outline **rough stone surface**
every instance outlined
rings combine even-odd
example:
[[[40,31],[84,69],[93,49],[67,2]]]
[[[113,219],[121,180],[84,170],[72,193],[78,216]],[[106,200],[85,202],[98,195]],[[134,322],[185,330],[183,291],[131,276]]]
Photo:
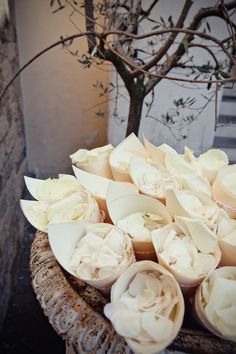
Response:
[[[23,118],[22,114],[19,90],[19,84],[17,81],[9,90],[0,104],[0,310],[0,329],[2,326],[12,289],[16,281],[16,270],[20,253],[22,248],[25,222],[19,206],[19,200],[22,194],[23,186],[24,185],[23,176],[26,172],[25,144]],[[15,32],[13,27],[10,23],[6,23],[4,27],[0,29],[0,91],[12,75],[18,68],[18,57]]]
[[[2,331],[0,333],[0,354],[65,354],[65,344],[61,337],[56,334],[40,306],[32,287],[29,266],[30,252],[31,244],[35,235],[35,229],[28,224],[25,230],[25,235],[23,245],[23,250],[18,268],[17,277],[17,282],[12,293]]]

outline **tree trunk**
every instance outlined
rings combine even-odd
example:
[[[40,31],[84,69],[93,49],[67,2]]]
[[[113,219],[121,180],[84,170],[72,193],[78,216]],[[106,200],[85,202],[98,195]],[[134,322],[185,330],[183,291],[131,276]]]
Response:
[[[136,134],[136,136],[138,136],[139,128],[141,120],[143,104],[145,95],[144,94],[144,87],[141,82],[139,85],[135,85],[135,88],[130,95],[130,103],[129,108],[128,123],[126,133],[126,137],[132,133],[132,132]]]

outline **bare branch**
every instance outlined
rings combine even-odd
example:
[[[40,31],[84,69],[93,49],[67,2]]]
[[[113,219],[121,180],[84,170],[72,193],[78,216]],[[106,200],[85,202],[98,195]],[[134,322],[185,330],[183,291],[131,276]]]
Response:
[[[160,0],[154,0],[150,5],[148,9],[146,10],[142,9],[142,11],[141,12],[143,16],[142,17],[140,20],[140,22],[146,17],[148,17],[155,6],[158,2]]]
[[[93,0],[88,0],[84,1],[85,12],[86,28],[87,31],[93,32],[95,31],[95,27],[94,12]],[[96,45],[96,36],[92,34],[87,36],[88,40],[88,49],[89,53],[91,53]]]
[[[152,60],[148,61],[150,62],[143,66],[142,67],[143,70],[148,70],[157,64],[167,52],[169,48],[170,48],[178,34],[178,32],[172,32],[171,34],[164,45],[162,46],[161,47]],[[186,0],[184,6],[175,26],[177,28],[182,28],[184,24],[184,22],[191,7],[193,3],[193,0]],[[141,72],[137,70],[133,72],[132,76],[135,77]]]
[[[212,57],[217,67],[219,67],[219,63],[214,53],[213,52],[208,46],[201,44],[194,43],[190,43],[189,46],[190,47],[197,47],[202,48],[202,49],[207,51]]]
[[[0,103],[8,89],[17,77],[32,63],[44,54],[51,50],[52,49],[58,46],[74,39],[86,36],[91,35],[91,34],[99,37],[99,34],[98,34],[94,32],[90,32],[86,31],[88,32],[84,32],[72,35],[65,38],[63,38],[55,42],[38,53],[34,56],[19,69],[6,84],[4,88],[0,94]]]
[[[162,76],[167,75],[170,70],[178,63],[178,61],[185,52],[185,48],[184,44],[185,42],[189,43],[193,40],[194,36],[194,32],[199,34],[201,32],[195,32],[200,26],[203,19],[207,17],[214,16],[222,17],[223,11],[222,5],[218,5],[210,8],[204,8],[200,9],[193,19],[185,33],[186,33],[182,41],[176,50],[168,60],[166,63],[165,69],[161,71]],[[210,38],[208,33],[206,39],[213,40],[223,51],[229,58],[231,63],[235,63],[235,58],[227,51],[222,42],[215,38]],[[155,78],[150,78],[146,85],[146,92],[149,93],[153,88],[161,79]],[[229,2],[225,5],[225,9],[228,10],[232,9],[236,7],[236,0]]]

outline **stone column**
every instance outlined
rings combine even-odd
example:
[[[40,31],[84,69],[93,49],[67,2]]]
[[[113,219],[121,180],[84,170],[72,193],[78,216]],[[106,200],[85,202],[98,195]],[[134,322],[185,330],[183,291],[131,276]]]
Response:
[[[19,257],[24,234],[25,221],[19,206],[19,200],[21,197],[24,184],[23,180],[23,176],[26,172],[25,141],[23,119],[20,98],[20,89],[19,82],[15,82],[8,91],[0,105],[0,310],[0,329],[3,323],[12,289],[16,280],[17,266],[17,261]],[[14,27],[4,15],[4,0],[0,0],[0,92],[4,85],[18,68],[18,54]]]

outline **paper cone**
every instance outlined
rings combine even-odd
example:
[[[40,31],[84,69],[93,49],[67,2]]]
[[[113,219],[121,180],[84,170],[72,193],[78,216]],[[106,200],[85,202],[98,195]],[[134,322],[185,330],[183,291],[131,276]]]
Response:
[[[206,194],[207,196],[211,198],[212,194],[212,189],[210,183],[205,179],[200,176],[196,175],[190,175],[192,176],[187,175],[187,176],[182,178],[182,181],[183,189],[190,190],[198,193],[198,192]]]
[[[111,152],[109,160],[112,171],[113,176],[115,180],[119,181],[128,182],[132,182],[129,173],[128,168],[131,157],[136,156],[144,159],[148,159],[148,155],[144,147],[135,135],[136,134],[132,133],[125,139]]]
[[[60,223],[74,221],[100,222],[102,221],[102,216],[100,212],[99,207],[95,199],[92,198],[90,194],[85,191],[73,193],[60,200],[54,201],[35,201],[21,200],[20,203],[23,212],[25,216],[32,225],[37,229],[43,232],[47,232],[49,223]]]
[[[234,235],[231,236],[231,238],[230,240],[227,236],[219,240],[219,244],[222,254],[220,262],[221,267],[222,266],[236,266],[236,230],[235,228]]]
[[[208,179],[210,183],[213,183],[216,176],[219,171],[224,167],[228,165],[229,161],[227,156],[226,153],[221,150],[217,149],[211,149],[206,152],[205,153],[200,155],[197,160],[200,165],[201,166],[203,171],[203,175]]]
[[[48,207],[48,203],[37,201],[24,200],[20,200],[20,205],[23,212],[25,216],[31,225],[37,229],[43,232],[47,232],[48,220],[47,213]]]
[[[165,166],[169,173],[173,175],[178,178],[185,178],[196,174],[196,172],[193,166],[189,163],[185,161],[183,157],[176,153],[175,154],[171,153],[167,153],[165,156]]]
[[[105,315],[109,318],[117,332],[124,337],[126,341],[132,350],[137,353],[156,353],[163,350],[173,341],[181,327],[184,313],[184,302],[182,294],[178,284],[172,275],[159,264],[149,261],[142,261],[133,264],[123,273],[112,287],[111,294],[111,303],[106,305],[104,309]],[[142,291],[143,287],[141,283],[142,275],[148,275],[153,279],[153,285],[156,279],[158,286],[162,286],[166,289],[162,294],[164,295],[166,290],[174,300],[170,301],[173,307],[170,315],[168,309],[162,319],[163,327],[155,322],[158,317],[158,308],[154,309],[136,309],[131,310],[132,302],[128,303],[122,301],[124,294],[131,290],[132,284],[136,278],[136,284],[140,278],[140,290],[134,288],[132,291]],[[151,286],[144,283],[145,289]],[[170,331],[169,328],[169,322],[172,326]],[[145,341],[143,338],[143,333],[145,333]],[[168,283],[168,289],[165,288]],[[149,318],[152,319],[150,323]]]
[[[152,232],[152,242],[158,258],[158,262],[172,274],[178,282],[184,295],[187,297],[193,295],[197,287],[209,272],[216,268],[220,261],[221,256],[221,252],[218,245],[218,242],[213,243],[211,233],[206,226],[197,220],[194,220],[186,218],[177,219],[178,223],[173,223],[166,226],[161,229]],[[207,273],[199,275],[197,273],[197,269],[195,270],[188,266],[180,265],[183,264],[183,257],[191,257],[192,253],[192,248],[189,248],[189,254],[186,247],[186,253],[183,253],[181,248],[178,255],[176,243],[173,247],[174,242],[173,238],[168,241],[168,237],[174,232],[177,237],[182,234],[183,235],[190,236],[192,240],[192,245],[195,246],[196,252],[206,255],[207,254],[214,257],[214,262],[208,269]],[[171,247],[169,253],[171,258],[171,250],[173,251],[173,255],[172,259],[180,262],[178,268],[173,264],[172,266],[167,262],[165,257],[163,257],[163,253],[169,245]],[[182,227],[186,220],[190,222],[190,225],[186,222],[186,231],[180,229],[180,224]],[[204,245],[204,242],[197,240],[197,236],[205,238],[207,245]],[[194,260],[192,255],[192,264]],[[189,226],[193,223],[192,228]],[[200,235],[202,231],[204,235]],[[198,267],[202,267],[200,263]],[[209,260],[212,261],[213,257]]]
[[[145,137],[143,137],[144,141],[144,145],[147,152],[151,159],[155,162],[163,166],[165,166],[165,158],[167,154],[174,154],[175,157],[177,154],[175,150],[168,145],[166,144],[159,145],[158,147],[149,142]]]
[[[59,175],[59,178],[52,178],[54,179],[49,178],[45,180],[38,179],[24,176],[26,186],[31,195],[37,200],[45,200],[47,201],[52,200],[56,200],[64,198],[67,195],[74,192],[81,191],[81,186],[74,176],[63,174],[65,175]]]
[[[171,175],[163,168],[156,168],[151,165],[145,161],[137,158],[132,158],[130,164],[129,169],[131,178],[134,183],[139,189],[141,193],[150,196],[159,200],[165,204],[166,198],[165,191],[168,189],[181,189],[181,183],[175,177]]]
[[[111,203],[114,200],[121,198],[125,196],[132,195],[138,195],[138,188],[132,183],[129,182],[125,182],[111,181],[108,186],[106,199],[107,203]]]
[[[145,212],[162,216],[165,224],[169,223],[172,220],[165,207],[161,202],[157,200],[147,196],[135,195],[127,195],[108,202],[108,211],[112,221],[117,226],[118,221],[132,214],[140,212]],[[139,240],[131,238],[135,254],[137,260],[149,259],[150,260],[156,260],[155,251],[151,240]]]
[[[203,206],[215,206],[217,207],[215,203],[206,195],[202,193],[198,193],[193,191],[185,190],[178,191],[176,190],[168,190],[166,193],[166,204],[168,212],[172,215],[172,217],[178,216],[182,216],[199,218],[201,216],[194,210]]]
[[[90,192],[97,202],[100,208],[100,209],[104,211],[106,215],[106,219],[108,216],[107,206],[106,203],[106,199],[108,187],[111,180],[103,177],[86,172],[82,170],[75,166],[72,166],[75,175],[78,180],[83,187],[89,192]]]
[[[203,326],[217,336],[236,342],[236,333],[235,331],[236,323],[233,317],[232,311],[235,311],[236,283],[236,267],[223,267],[215,270],[207,277],[204,280],[199,287],[195,295],[194,308],[197,319]],[[230,323],[230,316],[232,316],[231,325],[227,329],[227,323]],[[226,323],[223,319],[224,314],[226,314]],[[234,304],[231,309],[231,303]]]
[[[70,263],[76,248],[79,242],[85,235],[91,228],[93,232],[97,229],[96,235],[102,238],[115,227],[112,225],[103,223],[101,224],[73,223],[65,223],[63,224],[50,224],[48,230],[49,238],[49,242],[53,253],[57,260],[64,269],[69,273],[75,277],[102,291],[105,294],[109,293],[111,286],[114,282],[119,276],[133,261],[133,255],[132,246],[130,241],[128,237],[124,233],[124,242],[126,242],[126,252],[127,260],[122,262],[119,267],[115,268],[113,274],[103,279],[96,279],[82,278],[77,275],[71,268]],[[104,234],[103,237],[100,235]]]
[[[213,184],[212,189],[213,193],[213,197],[219,205],[221,207],[223,207],[226,211],[232,218],[236,219],[236,192],[235,188],[236,172],[236,165],[231,165],[222,169],[217,175]]]
[[[104,177],[109,179],[113,179],[113,178],[109,162],[109,155],[103,158],[99,158],[99,151],[101,151],[105,148],[110,148],[108,147],[114,148],[110,145],[106,145],[106,146],[94,149],[90,151],[85,149],[80,149],[76,152],[70,156],[72,163],[81,169],[87,172]],[[94,156],[86,161],[88,153],[94,152],[98,151],[98,157]]]

